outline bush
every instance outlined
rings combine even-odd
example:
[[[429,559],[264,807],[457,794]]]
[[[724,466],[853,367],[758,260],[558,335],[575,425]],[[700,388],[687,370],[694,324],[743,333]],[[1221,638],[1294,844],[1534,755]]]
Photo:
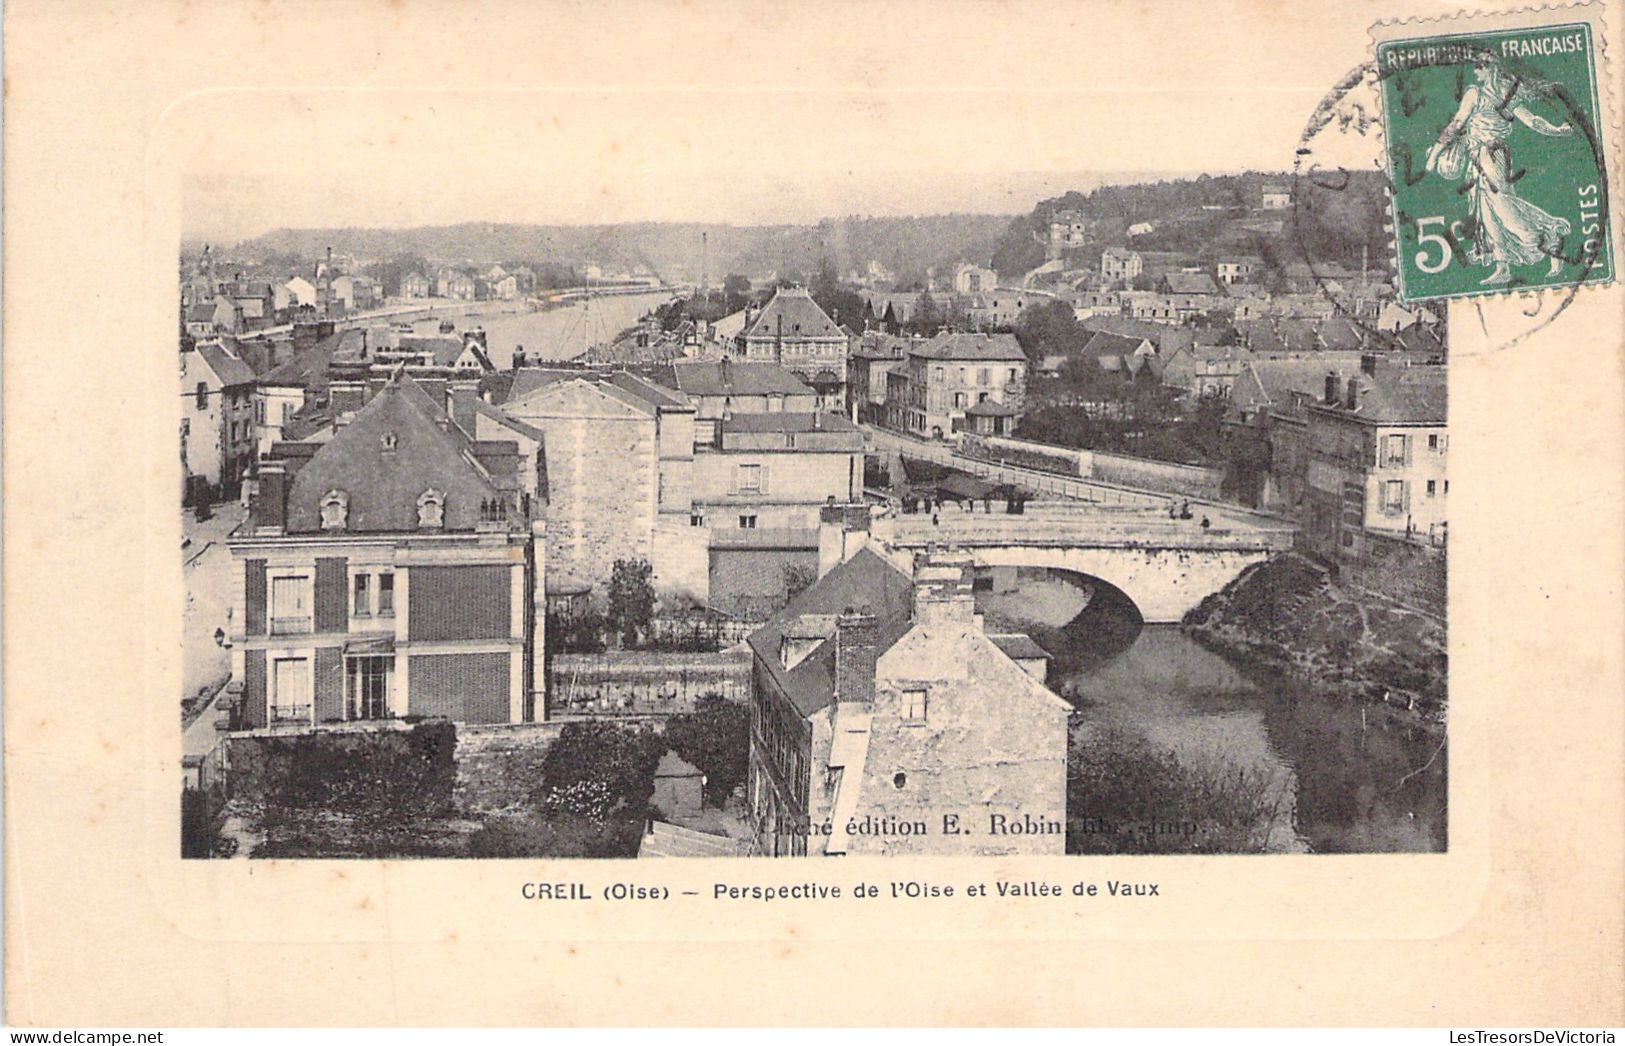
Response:
[[[1147,738],[1116,728],[1080,731],[1069,748],[1067,789],[1068,853],[1253,853],[1266,851],[1287,789],[1273,771],[1243,767],[1225,758],[1188,763],[1173,752],[1153,745]]]
[[[508,819],[491,822],[468,838],[466,852],[469,857],[505,858],[537,857],[550,858],[628,858],[636,856],[644,826],[641,820],[612,820],[600,823],[585,819],[561,816],[544,821],[535,819]]]
[[[542,780],[531,796],[537,808],[546,812],[551,801],[579,785],[594,784],[602,787],[607,795],[608,811],[622,811],[642,821],[654,787],[654,771],[666,747],[665,741],[651,730],[630,728],[599,720],[566,723],[542,762]]]
[[[439,812],[450,805],[455,771],[455,725],[443,720],[419,723],[406,732],[319,734],[257,740],[266,762],[267,798],[272,805],[294,808],[315,808],[373,818],[395,818]]]

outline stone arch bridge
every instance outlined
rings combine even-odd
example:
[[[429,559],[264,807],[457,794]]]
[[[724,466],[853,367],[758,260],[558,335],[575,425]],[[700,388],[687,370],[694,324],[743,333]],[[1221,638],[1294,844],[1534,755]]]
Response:
[[[872,537],[900,551],[947,545],[970,553],[980,567],[1037,567],[1064,570],[1096,578],[1118,588],[1133,601],[1146,623],[1176,623],[1191,609],[1251,566],[1291,547],[1295,528],[1287,522],[1238,508],[1207,505],[1192,506],[1193,519],[1171,519],[1162,511],[1069,503],[1029,503],[1024,514],[989,513],[944,507],[934,523],[930,514],[895,514],[874,520]]]

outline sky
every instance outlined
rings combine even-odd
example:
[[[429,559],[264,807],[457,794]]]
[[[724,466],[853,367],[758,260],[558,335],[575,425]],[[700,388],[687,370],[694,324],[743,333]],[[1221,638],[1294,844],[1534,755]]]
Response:
[[[1072,13],[1068,18],[994,34],[965,18],[1005,7],[960,7],[961,21],[913,30],[929,38],[917,49],[842,52],[805,61],[775,61],[771,34],[764,54],[720,47],[706,56],[722,74],[667,87],[624,71],[637,64],[636,39],[618,51],[575,46],[576,75],[561,54],[549,79],[569,86],[532,89],[461,87],[442,76],[430,90],[408,54],[395,75],[386,52],[349,87],[220,89],[187,99],[166,117],[169,127],[207,130],[180,135],[184,237],[229,242],[280,227],[404,227],[473,221],[566,224],[654,221],[804,223],[848,214],[1017,213],[1067,189],[1163,176],[1290,169],[1303,126],[1332,85],[1367,56],[1369,15],[1316,7],[1261,37],[1256,4],[1249,19],[1191,19],[1186,4],[1031,8]],[[1366,166],[1375,162],[1374,140],[1340,141],[1326,158]]]

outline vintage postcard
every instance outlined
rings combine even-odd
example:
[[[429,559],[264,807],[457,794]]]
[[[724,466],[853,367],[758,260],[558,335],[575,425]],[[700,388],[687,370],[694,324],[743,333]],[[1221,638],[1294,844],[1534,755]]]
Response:
[[[1338,5],[728,4],[46,4],[8,11],[6,326],[7,1011],[14,1024],[1002,1023],[1455,1022],[1598,1024],[1620,1020],[1622,450],[1625,296],[1617,282],[1620,4],[1461,13],[1416,1]],[[135,40],[156,60],[130,83],[105,78]],[[828,1007],[803,1006],[851,974],[852,950],[874,957]],[[700,990],[754,969],[762,992]]]

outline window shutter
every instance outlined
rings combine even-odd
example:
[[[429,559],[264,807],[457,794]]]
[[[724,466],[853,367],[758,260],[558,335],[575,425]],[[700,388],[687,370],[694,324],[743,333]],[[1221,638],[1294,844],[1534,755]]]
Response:
[[[249,728],[264,727],[267,721],[266,694],[266,655],[264,650],[246,650],[244,654],[244,679],[242,715],[244,726]]]
[[[314,629],[318,632],[347,632],[348,622],[347,562],[344,557],[324,557],[317,559],[314,589]]]
[[[736,465],[730,472],[729,487],[729,495],[738,495],[740,488],[740,479],[741,467]]]
[[[769,492],[769,466],[765,463],[760,466],[760,494],[765,495]]]
[[[266,561],[262,559],[245,560],[244,591],[245,600],[244,621],[245,635],[254,636],[267,634],[267,594]]]
[[[1402,511],[1408,513],[1410,510],[1410,503],[1411,483],[1408,481],[1402,481],[1401,486],[1401,499]]]

